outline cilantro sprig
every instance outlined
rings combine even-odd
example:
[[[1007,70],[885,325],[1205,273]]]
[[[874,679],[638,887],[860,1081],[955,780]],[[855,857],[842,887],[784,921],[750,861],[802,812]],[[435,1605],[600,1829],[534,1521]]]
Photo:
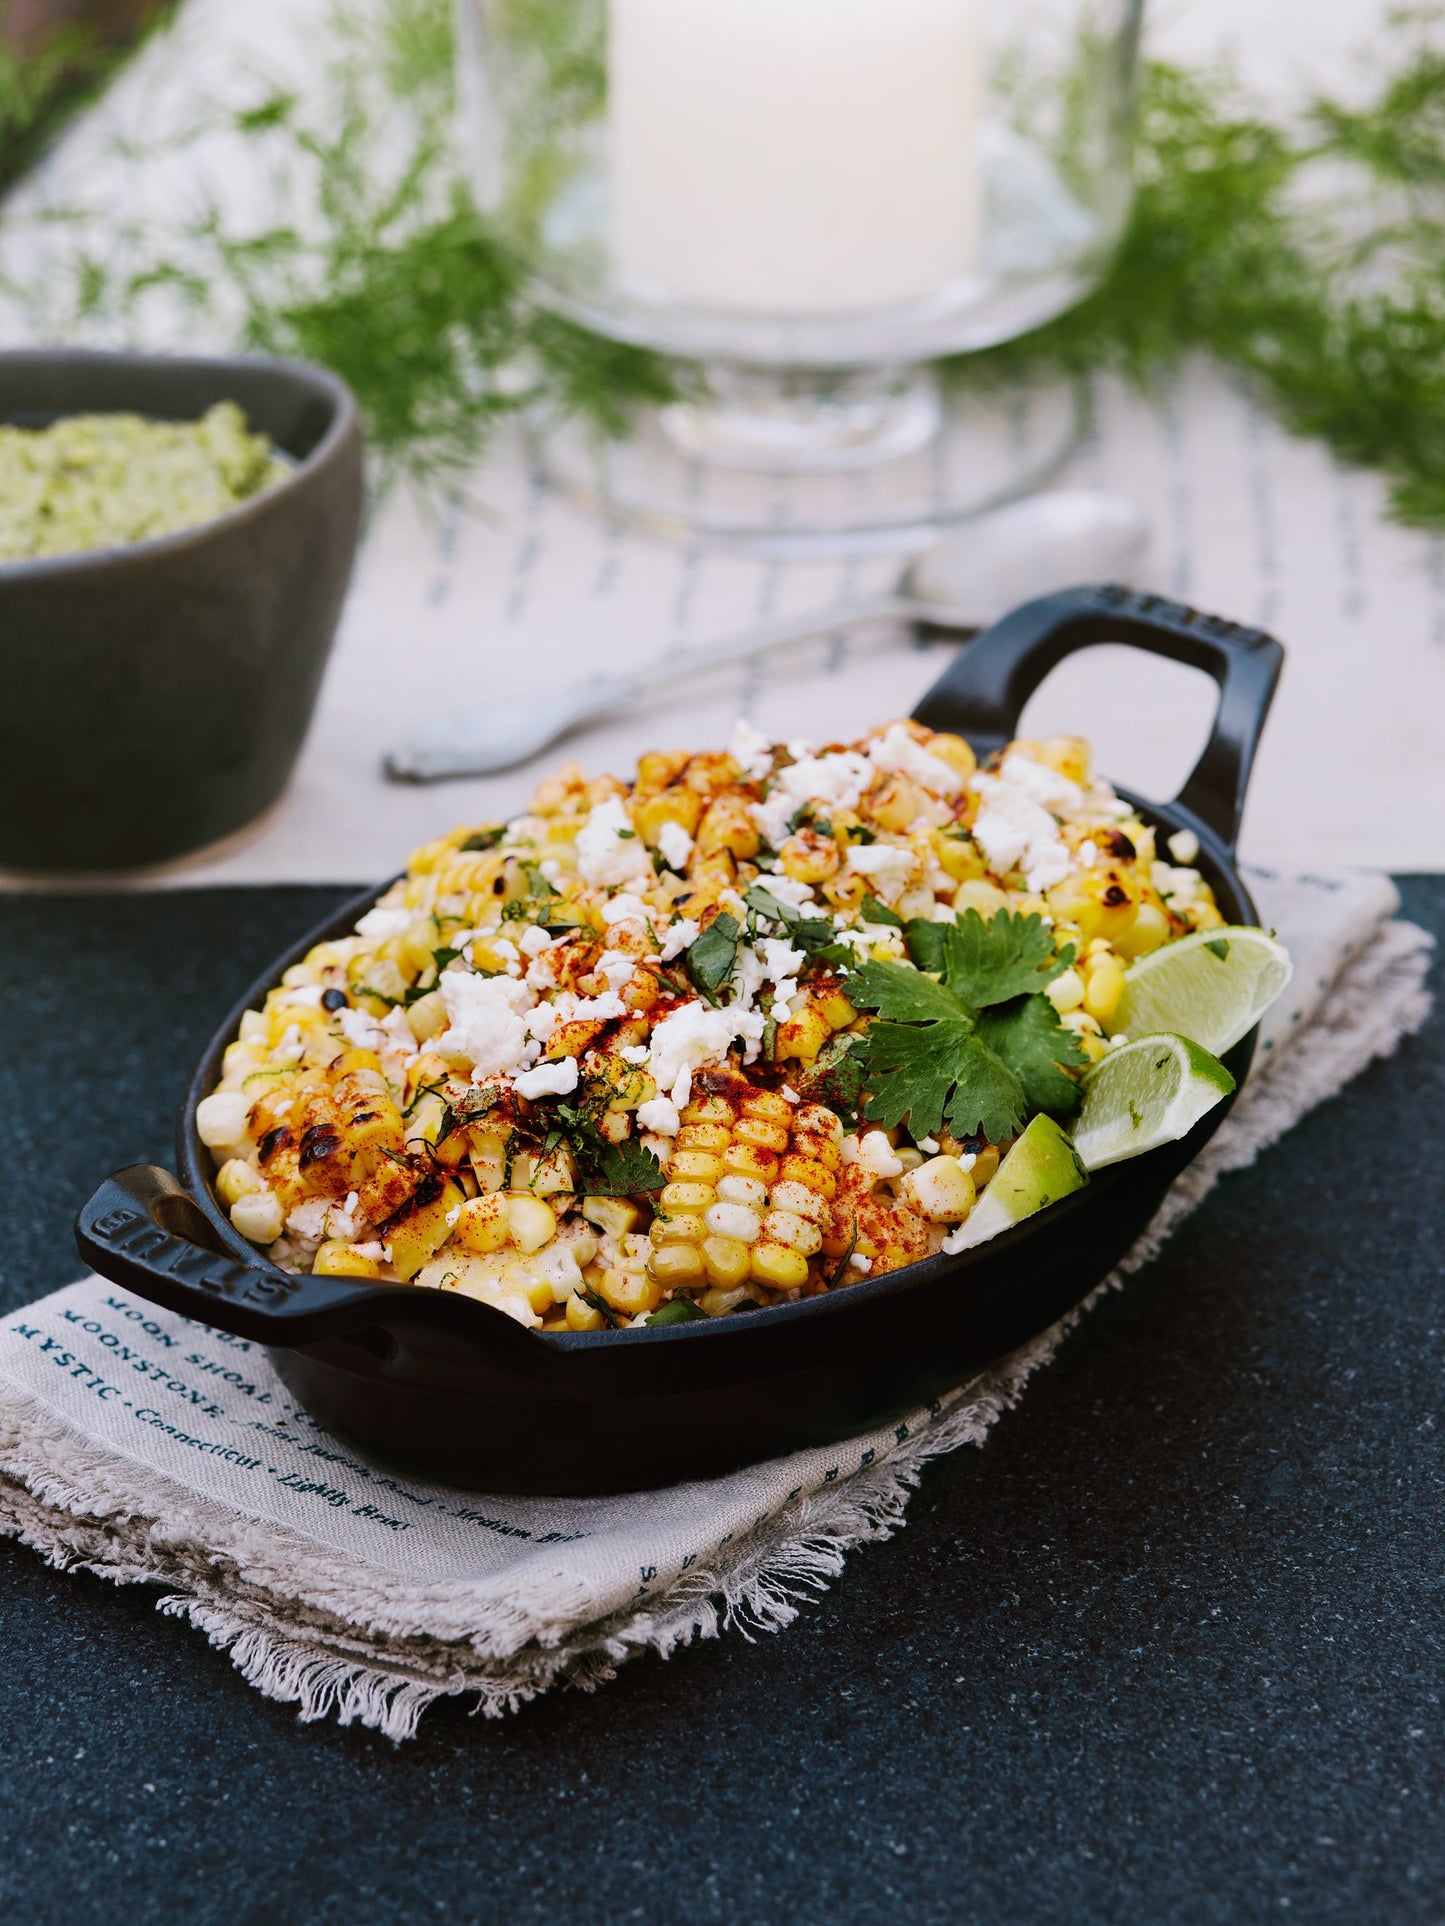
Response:
[[[1074,960],[1072,947],[1054,955],[1050,932],[1040,917],[1000,911],[987,922],[973,909],[945,924],[911,921],[905,931],[914,963],[868,961],[847,982],[853,1002],[877,1013],[859,1052],[866,1086],[872,1091],[863,1114],[889,1128],[906,1121],[914,1140],[936,1135],[945,1122],[957,1138],[981,1133],[994,1142],[1017,1134],[1029,1116],[1041,1110],[1068,1115],[1080,1101],[1077,1085],[1066,1073],[1087,1060],[1071,1032],[1065,1028],[1043,990]]]

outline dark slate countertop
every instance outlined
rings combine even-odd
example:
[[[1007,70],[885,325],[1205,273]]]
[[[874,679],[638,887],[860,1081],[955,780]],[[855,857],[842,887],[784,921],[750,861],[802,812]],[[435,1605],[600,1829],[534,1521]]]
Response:
[[[633,1664],[597,1695],[560,1691],[501,1724],[441,1706],[404,1747],[263,1702],[197,1634],[156,1614],[154,1591],[57,1574],[0,1540],[0,1917],[22,1923],[575,1920],[1060,1922],[1437,1921],[1445,1916],[1443,1432],[1445,1428],[1445,1021],[1313,1115],[1251,1170],[1229,1177],[1153,1265],[1092,1317],[986,1444],[931,1466],[894,1542],[854,1553],[842,1578],[781,1637],[728,1638]],[[344,892],[279,888],[137,896],[9,897],[0,904],[1,1309],[75,1276],[68,1221],[98,1172],[140,1158],[166,1159],[183,1078],[217,1015],[275,951]],[[1445,934],[1445,877],[1406,882],[1408,912]]]

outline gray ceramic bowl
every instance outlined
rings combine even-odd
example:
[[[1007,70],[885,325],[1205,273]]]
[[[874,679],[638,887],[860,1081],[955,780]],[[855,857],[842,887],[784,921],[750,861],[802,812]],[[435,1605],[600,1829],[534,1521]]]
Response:
[[[362,507],[361,444],[354,399],[340,380],[310,365],[251,358],[200,359],[60,350],[0,353],[0,420],[31,427],[74,413],[130,411],[161,419],[195,419],[218,400],[231,399],[297,466],[284,481],[207,524],[130,547],[0,564],[0,866],[41,871],[93,871],[163,863],[229,837],[267,810],[287,783],[309,724],[352,567]]]

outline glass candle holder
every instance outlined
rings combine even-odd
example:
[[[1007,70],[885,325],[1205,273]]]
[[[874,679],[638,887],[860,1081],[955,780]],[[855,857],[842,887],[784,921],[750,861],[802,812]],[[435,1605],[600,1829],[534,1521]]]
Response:
[[[792,550],[903,545],[1034,484],[1071,444],[1079,424],[1075,396],[1014,394],[991,402],[946,397],[930,363],[999,344],[1040,325],[1087,294],[1105,268],[1128,213],[1134,83],[1143,0],[459,0],[459,101],[477,198],[530,261],[537,300],[593,332],[677,359],[680,399],[640,416],[630,437],[608,444],[560,421],[538,425],[543,460],[560,482],[615,514],[673,530]]]

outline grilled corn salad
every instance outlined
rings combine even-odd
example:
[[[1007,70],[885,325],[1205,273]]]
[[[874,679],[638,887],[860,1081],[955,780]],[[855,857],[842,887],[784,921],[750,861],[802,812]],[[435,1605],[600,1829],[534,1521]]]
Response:
[[[566,767],[515,821],[460,829],[415,851],[405,874],[344,938],[319,944],[243,1022],[196,1122],[219,1167],[215,1185],[235,1227],[285,1269],[410,1283],[482,1299],[532,1328],[586,1330],[733,1312],[824,1292],[949,1248],[1025,1122],[1041,1111],[1069,1114],[1082,1070],[1106,1052],[1128,962],[1174,938],[1221,922],[1187,832],[1156,850],[1153,831],[1091,771],[1089,745],[1075,738],[1015,742],[981,768],[967,742],[905,720],[843,745],[776,744],[740,723],[726,753],[644,755],[632,785]]]

